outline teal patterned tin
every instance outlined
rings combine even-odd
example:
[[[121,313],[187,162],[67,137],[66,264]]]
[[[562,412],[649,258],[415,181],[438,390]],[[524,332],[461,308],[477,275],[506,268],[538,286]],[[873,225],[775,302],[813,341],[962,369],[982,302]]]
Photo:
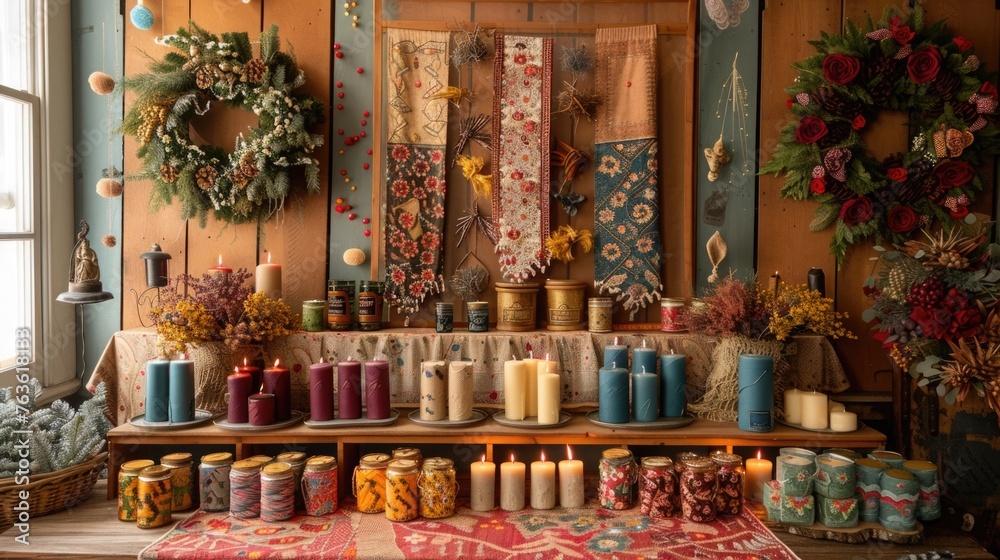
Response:
[[[861,501],[859,515],[861,520],[877,522],[879,518],[880,504],[880,478],[882,473],[890,468],[889,464],[876,459],[866,458],[861,458],[856,461],[856,492]]]
[[[814,485],[816,493],[829,498],[842,499],[853,497],[856,492],[856,471],[854,462],[825,454],[817,456],[816,463],[817,468]]]
[[[868,454],[869,458],[880,460],[886,462],[893,468],[902,468],[903,464],[906,460],[901,454],[892,451],[878,450],[879,451],[874,451]]]
[[[781,486],[781,493],[787,496],[806,496],[811,494],[813,490],[813,484],[816,467],[814,461],[791,455],[781,455],[777,460],[779,467],[780,478],[778,480]]]
[[[781,456],[788,455],[802,458],[813,462],[818,454],[807,449],[795,447],[784,447],[779,449],[778,455]],[[776,479],[780,481],[783,480],[783,464],[779,461],[776,466]]]
[[[781,523],[793,525],[812,525],[815,521],[815,501],[813,495],[803,496],[793,496],[781,495],[780,517]]]
[[[765,483],[763,491],[763,504],[767,513],[768,521],[775,522],[780,522],[781,504],[782,497],[780,483],[776,480],[772,480]]]
[[[920,488],[917,509],[917,519],[922,520],[932,520],[939,519],[942,514],[941,508],[939,478],[937,466],[933,463],[928,461],[910,460],[903,463],[903,468],[916,476],[920,483]]]
[[[819,522],[827,527],[834,528],[848,528],[857,526],[859,519],[859,500],[854,496],[842,499],[828,498],[817,494],[816,499],[816,512]]]
[[[910,531],[914,529],[917,521],[916,512],[920,486],[920,481],[911,472],[901,469],[892,468],[882,473],[880,477],[881,499],[879,517],[879,522],[888,529],[899,531]]]
[[[850,449],[842,448],[831,448],[824,451],[824,454],[831,455],[836,455],[854,461],[863,457],[861,453]]]

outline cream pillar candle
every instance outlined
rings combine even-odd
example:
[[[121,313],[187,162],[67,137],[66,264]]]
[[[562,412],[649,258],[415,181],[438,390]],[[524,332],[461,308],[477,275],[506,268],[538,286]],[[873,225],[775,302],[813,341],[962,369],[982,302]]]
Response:
[[[530,357],[522,360],[525,366],[525,404],[524,417],[531,417],[537,416],[538,402],[538,376],[540,371],[538,366],[542,360]]]
[[[554,462],[545,460],[544,451],[541,455],[541,460],[532,462],[530,472],[531,496],[530,501],[532,509],[544,510],[554,508],[556,500],[556,482],[555,478],[556,466]]]
[[[559,374],[550,370],[539,374],[538,391],[538,409],[537,420],[539,424],[549,425],[558,423],[559,421],[561,406],[561,378]],[[539,368],[544,364],[551,364],[554,362],[543,362],[539,363]]]
[[[270,298],[276,300],[282,298],[282,279],[281,266],[275,263],[271,263],[271,254],[268,252],[267,262],[259,264],[256,268],[255,289],[256,292],[263,292]]]
[[[566,508],[579,507],[584,504],[584,474],[582,461],[573,459],[570,447],[567,444],[567,459],[559,462],[558,467],[558,477],[560,493],[560,506]]]
[[[801,395],[804,393],[795,388],[784,391],[784,417],[785,421],[794,424],[801,424],[802,404]]]
[[[833,412],[844,411],[846,410],[846,406],[844,404],[830,400],[829,403],[829,412]]]
[[[856,413],[844,411],[835,411],[830,413],[830,429],[837,432],[850,432],[855,431],[858,429]]]
[[[763,497],[764,485],[772,479],[772,469],[773,465],[771,460],[761,459],[761,453],[759,450],[756,458],[747,459],[746,463],[745,474],[746,474],[744,495],[750,499],[759,503],[763,503]]]
[[[500,487],[501,491],[500,504],[501,509],[508,511],[517,511],[523,509],[525,505],[525,463],[514,461],[514,457],[512,454],[510,462],[501,463],[500,476],[501,480]]]
[[[454,361],[449,363],[448,370],[448,418],[452,421],[466,420],[472,416],[473,404],[473,363],[469,361]]]
[[[484,454],[480,462],[471,464],[471,476],[470,505],[471,509],[475,511],[490,511],[494,509],[495,505],[495,476],[496,468],[494,463],[485,460]]]
[[[511,360],[504,363],[504,389],[505,417],[509,420],[523,421],[526,416],[526,397],[527,369],[524,361]]]
[[[538,387],[540,387],[541,381],[541,377],[549,372],[558,374],[558,364],[554,361],[548,360],[549,356],[547,353],[544,359],[540,359],[536,366],[538,378]],[[541,397],[536,390],[536,396],[535,400],[537,405],[534,411],[536,416],[540,413],[537,408],[541,406]],[[530,416],[533,414],[528,414],[526,415]],[[530,413],[530,406],[528,411]]]
[[[802,415],[800,424],[803,428],[812,429],[826,429],[828,426],[827,395],[816,392],[804,392],[801,394],[802,406]]]
[[[448,419],[448,385],[446,377],[448,364],[444,361],[425,361],[421,363],[420,386],[420,409],[419,416],[421,420],[435,421]]]

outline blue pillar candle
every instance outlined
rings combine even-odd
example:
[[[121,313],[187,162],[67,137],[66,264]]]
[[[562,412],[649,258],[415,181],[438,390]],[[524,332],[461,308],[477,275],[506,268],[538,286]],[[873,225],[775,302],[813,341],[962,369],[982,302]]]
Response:
[[[632,416],[635,421],[644,422],[655,421],[659,415],[659,377],[654,369],[632,374]]]
[[[619,344],[616,336],[614,344],[605,346],[603,365],[604,368],[628,368],[628,350],[627,346]]]
[[[629,373],[627,369],[620,367],[615,368],[600,368],[599,373],[599,417],[602,422],[627,424],[630,420],[629,399]]]
[[[169,363],[169,414],[171,422],[185,422],[194,420],[195,406],[195,393],[194,389],[195,381],[193,360],[174,360]]]
[[[634,348],[632,356],[632,374],[645,372],[654,373],[657,371],[657,353],[656,349],[644,347]],[[619,367],[624,367],[624,364],[618,364]]]
[[[661,405],[662,415],[666,417],[678,417],[684,415],[686,404],[686,356],[682,354],[667,354],[660,357],[661,369],[661,381],[660,385],[661,393]]]
[[[753,432],[769,432],[773,430],[773,374],[774,366],[772,357],[763,355],[744,354],[739,356],[738,369],[738,425],[741,430]]]
[[[166,360],[152,360],[146,363],[146,381],[145,420],[149,422],[165,422],[169,420],[169,368],[170,362]]]

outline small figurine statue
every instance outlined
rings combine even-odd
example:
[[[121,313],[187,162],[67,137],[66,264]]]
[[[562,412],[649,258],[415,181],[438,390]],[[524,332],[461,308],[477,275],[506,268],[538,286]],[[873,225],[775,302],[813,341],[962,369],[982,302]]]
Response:
[[[89,231],[89,225],[84,219],[80,223],[81,230],[77,235],[77,240],[71,259],[69,292],[102,292],[102,286],[100,279],[100,270],[96,253],[91,247],[89,241],[86,236]]]
[[[718,172],[723,166],[730,162],[731,158],[723,143],[721,135],[712,148],[705,148],[704,153],[709,167],[709,171],[707,175],[710,182],[716,181],[719,175]]]

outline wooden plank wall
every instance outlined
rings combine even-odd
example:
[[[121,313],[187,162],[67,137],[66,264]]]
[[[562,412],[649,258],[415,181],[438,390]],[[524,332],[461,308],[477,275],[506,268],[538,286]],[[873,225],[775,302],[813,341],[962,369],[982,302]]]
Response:
[[[779,192],[785,180],[764,175],[760,178],[758,229],[758,269],[761,275],[770,275],[776,270],[786,282],[804,283],[810,266],[825,270],[827,294],[835,298],[838,310],[849,312],[848,327],[860,337],[857,341],[839,340],[836,347],[852,382],[852,390],[887,391],[891,389],[891,373],[885,352],[870,336],[870,327],[861,320],[861,314],[870,304],[860,288],[872,271],[873,242],[849,249],[847,259],[838,272],[828,248],[831,230],[814,233],[807,231],[816,204],[780,199]],[[767,162],[778,140],[780,129],[792,116],[785,106],[784,88],[791,84],[796,74],[790,64],[814,54],[816,50],[806,42],[818,38],[820,30],[838,34],[848,19],[862,25],[869,14],[878,21],[885,5],[884,0],[814,0],[806,2],[772,0],[766,3],[762,22],[760,132],[760,161]],[[977,53],[987,68],[998,68],[1000,26],[993,1],[976,0],[959,4],[942,0],[927,0],[928,22],[947,18],[950,27],[973,41]],[[906,114],[883,111],[864,134],[867,148],[878,157],[908,149],[909,133],[904,125]],[[992,188],[986,188],[975,206],[988,215],[992,209]],[[991,179],[986,185],[996,185]]]
[[[172,255],[169,272],[172,276],[185,272],[200,275],[216,263],[220,255],[228,267],[252,269],[271,252],[273,260],[283,265],[283,297],[295,312],[299,311],[303,300],[325,297],[329,195],[327,186],[329,162],[328,147],[317,149],[313,156],[320,161],[322,194],[308,197],[291,197],[277,216],[258,229],[257,224],[229,225],[210,218],[206,227],[202,229],[195,220],[187,223],[180,220],[177,206],[166,207],[153,215],[149,210],[149,182],[130,181],[124,196],[123,237],[123,282],[126,295],[130,288],[140,292],[144,289],[144,263],[137,257],[155,242]],[[191,0],[150,0],[145,3],[157,19],[150,31],[141,31],[130,25],[126,27],[125,73],[131,75],[145,72],[148,60],[144,52],[158,59],[165,50],[153,43],[153,39],[174,32],[190,20],[215,33],[244,31],[256,43],[262,30],[278,24],[283,50],[293,50],[308,80],[304,89],[330,106],[331,6],[329,2],[297,3],[294,10],[280,0],[232,0],[208,2]],[[215,103],[210,112],[193,123],[192,137],[230,149],[237,134],[256,124],[254,114]],[[136,309],[136,301],[123,297],[123,329],[139,326],[142,309]],[[140,163],[135,155],[136,141],[127,137],[125,148],[125,173],[135,173]],[[321,129],[329,137],[329,117]],[[125,104],[130,104],[135,96],[128,95]]]

